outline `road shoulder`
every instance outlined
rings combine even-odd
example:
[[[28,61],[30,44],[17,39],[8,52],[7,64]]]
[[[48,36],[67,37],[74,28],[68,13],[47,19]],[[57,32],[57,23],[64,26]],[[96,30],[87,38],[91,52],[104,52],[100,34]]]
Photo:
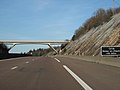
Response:
[[[78,59],[82,60],[96,63],[101,64],[110,65],[111,66],[120,67],[120,58],[118,57],[109,57],[95,56],[81,56],[67,55],[57,55],[53,57],[63,57],[76,59],[80,60]]]

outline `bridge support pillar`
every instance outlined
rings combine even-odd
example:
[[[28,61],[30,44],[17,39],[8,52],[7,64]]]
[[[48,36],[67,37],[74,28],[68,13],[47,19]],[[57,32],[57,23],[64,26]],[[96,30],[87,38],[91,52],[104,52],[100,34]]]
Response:
[[[57,55],[58,53],[57,49],[56,51],[55,48],[50,45],[52,44],[48,44],[48,45],[52,50],[56,52]]]
[[[8,52],[14,47],[18,44],[13,44],[8,50]]]

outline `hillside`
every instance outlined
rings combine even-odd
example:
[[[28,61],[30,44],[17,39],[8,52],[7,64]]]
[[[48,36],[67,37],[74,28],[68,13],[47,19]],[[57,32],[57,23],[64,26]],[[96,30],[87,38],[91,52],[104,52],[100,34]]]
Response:
[[[62,54],[67,55],[91,55],[95,56],[96,55],[100,55],[100,50],[101,46],[111,46],[120,45],[120,14],[115,14],[117,15],[113,16],[109,22],[105,22],[105,23],[94,28],[92,28],[87,32],[83,35],[77,39],[73,41],[72,41],[62,50]]]
[[[56,47],[56,50],[61,52],[60,54],[65,55],[80,55],[84,56],[85,55],[89,56],[93,55],[92,56],[100,55],[100,52],[101,46],[111,46],[120,45],[120,13],[120,7],[114,10],[115,14],[114,16],[113,11],[112,9],[105,10],[101,8],[96,11],[94,15],[89,18],[89,19],[85,21],[85,23],[76,30],[72,38],[70,43],[69,44],[61,45],[61,47],[62,51],[60,51],[60,47]],[[32,55],[37,56],[53,55],[56,53],[49,48],[47,49],[43,49],[31,50],[27,53],[31,54],[32,52]]]

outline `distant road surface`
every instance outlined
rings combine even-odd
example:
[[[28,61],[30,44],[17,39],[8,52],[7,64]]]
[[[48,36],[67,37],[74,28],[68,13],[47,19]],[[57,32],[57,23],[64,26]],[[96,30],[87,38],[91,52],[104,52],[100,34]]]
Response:
[[[16,58],[12,59],[0,60],[0,90],[120,90],[120,68],[110,66],[94,63],[81,60],[62,57],[23,57],[21,58]]]

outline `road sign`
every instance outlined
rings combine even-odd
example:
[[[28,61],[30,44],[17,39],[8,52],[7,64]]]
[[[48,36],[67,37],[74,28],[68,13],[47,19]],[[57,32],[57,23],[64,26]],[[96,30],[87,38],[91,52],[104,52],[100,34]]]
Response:
[[[101,55],[104,56],[120,56],[120,46],[102,46],[101,49]]]

